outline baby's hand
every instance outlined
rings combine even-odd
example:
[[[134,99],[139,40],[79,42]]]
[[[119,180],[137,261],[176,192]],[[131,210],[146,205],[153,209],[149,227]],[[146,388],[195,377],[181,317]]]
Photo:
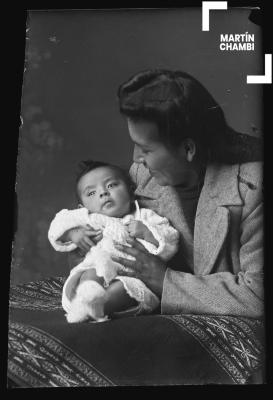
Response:
[[[131,221],[128,225],[128,231],[130,236],[134,238],[137,238],[144,239],[146,234],[147,234],[148,229],[145,224],[144,224],[140,221],[133,220],[135,221]]]
[[[158,242],[155,238],[152,233],[147,226],[140,221],[136,221],[134,220],[128,224],[128,231],[130,236],[134,238],[137,238],[142,239],[155,245],[155,246],[159,246]]]
[[[88,225],[85,227],[78,227],[70,229],[67,233],[67,238],[77,245],[77,247],[78,247],[85,252],[87,252],[102,239],[103,235],[101,230],[96,230],[91,227]]]

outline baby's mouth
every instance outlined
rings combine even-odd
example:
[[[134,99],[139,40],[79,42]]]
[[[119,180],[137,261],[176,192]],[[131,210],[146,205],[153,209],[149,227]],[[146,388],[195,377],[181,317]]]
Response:
[[[108,200],[104,202],[102,206],[103,207],[107,207],[112,205],[113,203],[113,201],[112,200]]]

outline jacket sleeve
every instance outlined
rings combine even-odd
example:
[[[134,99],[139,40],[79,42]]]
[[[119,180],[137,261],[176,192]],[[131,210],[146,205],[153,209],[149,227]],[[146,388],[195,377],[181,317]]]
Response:
[[[75,244],[70,241],[64,243],[59,240],[62,235],[68,230],[79,226],[83,226],[89,223],[88,209],[84,208],[81,208],[73,210],[64,209],[57,213],[55,217],[51,223],[48,233],[48,238],[51,244],[55,250],[62,252],[67,252],[75,250],[77,248],[76,244]]]
[[[178,248],[179,236],[179,232],[171,226],[167,218],[160,216],[153,211],[149,209],[141,209],[141,220],[150,231],[159,244],[158,247],[152,244],[143,240],[140,240],[149,252],[160,257],[164,260],[170,259],[176,252]]]
[[[161,303],[161,314],[190,313],[204,314],[235,315],[257,318],[263,316],[263,222],[262,193],[261,185],[254,190],[248,189],[246,193],[245,202],[242,212],[240,226],[240,239],[239,248],[240,270],[238,273],[226,272],[217,272],[202,276],[175,271],[171,269],[167,269],[165,275]],[[228,259],[223,271],[232,271],[232,266],[228,264]]]

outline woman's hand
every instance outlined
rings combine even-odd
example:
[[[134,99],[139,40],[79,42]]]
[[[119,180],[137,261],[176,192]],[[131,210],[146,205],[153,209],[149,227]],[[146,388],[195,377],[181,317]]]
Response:
[[[79,227],[70,229],[67,233],[67,238],[77,245],[84,253],[87,253],[90,249],[92,247],[95,245],[102,239],[103,235],[101,230],[96,230],[91,227],[92,226],[86,225],[86,227]]]
[[[127,239],[128,243],[133,247],[128,247],[128,246],[119,244],[115,244],[115,247],[119,250],[129,255],[133,256],[136,260],[129,260],[121,257],[111,256],[114,261],[119,263],[132,270],[133,271],[119,271],[119,275],[124,275],[133,277],[137,278],[141,280],[156,294],[161,297],[163,288],[163,284],[165,273],[167,268],[165,264],[160,258],[149,253],[143,245],[134,239]]]

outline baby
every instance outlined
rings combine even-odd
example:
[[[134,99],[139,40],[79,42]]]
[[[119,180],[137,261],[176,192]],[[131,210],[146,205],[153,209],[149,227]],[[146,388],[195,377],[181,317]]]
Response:
[[[164,260],[170,259],[176,253],[179,237],[178,232],[169,224],[168,220],[145,208],[140,209],[138,203],[134,198],[133,185],[129,176],[121,168],[106,163],[88,160],[81,163],[81,168],[76,182],[77,196],[80,204],[78,209],[70,210],[65,209],[57,213],[49,228],[48,237],[51,244],[57,251],[70,252],[78,247],[88,249],[92,243],[86,234],[86,224],[97,230],[97,243],[90,248],[82,262],[72,269],[63,287],[62,300],[62,305],[66,313],[67,321],[71,323],[84,321],[90,319],[97,321],[103,321],[109,318],[105,313],[107,309],[113,312],[122,310],[139,303],[139,313],[149,313],[159,306],[159,299],[141,280],[131,277],[118,275],[123,270],[128,270],[122,265],[114,261],[111,257],[112,255],[134,260],[133,257],[118,250],[115,246],[115,242],[130,246],[127,241],[130,237],[136,238],[151,253],[160,257]]]

